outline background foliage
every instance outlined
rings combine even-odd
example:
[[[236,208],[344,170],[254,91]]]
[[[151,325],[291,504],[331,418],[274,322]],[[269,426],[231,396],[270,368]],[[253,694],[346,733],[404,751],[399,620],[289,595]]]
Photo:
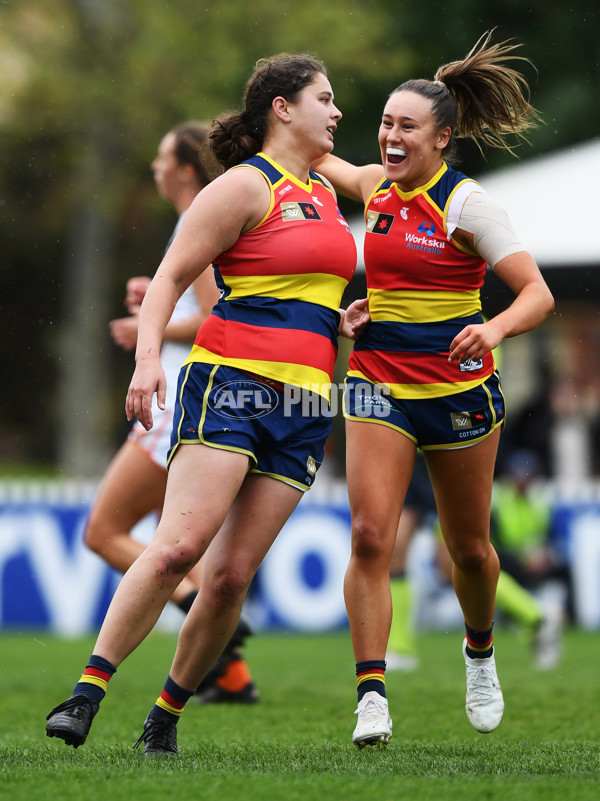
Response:
[[[598,133],[599,11],[585,0],[574,0],[568,5],[543,2],[456,0],[415,5],[397,0],[308,0],[294,6],[266,0],[194,3],[184,0],[0,0],[0,263],[3,333],[0,346],[5,390],[0,415],[0,461],[11,466],[28,461],[57,466],[67,475],[99,475],[124,434],[122,403],[132,367],[131,355],[118,352],[108,337],[107,321],[121,314],[124,283],[129,276],[154,272],[174,221],[174,213],[156,195],[148,167],[161,136],[176,123],[189,118],[211,119],[227,109],[239,108],[244,85],[257,58],[283,51],[312,51],[325,61],[344,118],[337,134],[336,153],[361,162],[378,159],[375,130],[388,92],[407,77],[431,77],[439,64],[462,57],[484,31],[497,26],[497,39],[516,38],[538,70],[526,69],[534,104],[546,120],[531,136],[532,148],[521,148],[521,158],[582,142]],[[464,143],[462,168],[472,174],[507,163],[505,154],[489,153],[484,163],[475,148]]]

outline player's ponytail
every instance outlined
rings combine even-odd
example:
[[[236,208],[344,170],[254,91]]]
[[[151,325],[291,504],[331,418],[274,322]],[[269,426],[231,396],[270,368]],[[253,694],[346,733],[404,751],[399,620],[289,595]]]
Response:
[[[268,59],[262,59],[257,62],[254,72],[246,86],[243,112],[227,115],[214,121],[210,136],[212,149],[216,157],[225,168],[235,166],[261,150],[268,132],[272,102],[279,95],[294,103],[299,92],[314,81],[317,73],[327,74],[324,65],[317,59],[309,55],[291,55],[283,53]]]
[[[480,38],[464,59],[439,66],[432,81],[421,79],[405,81],[394,92],[408,89],[431,99],[433,106],[432,112],[438,128],[451,127],[452,134],[443,156],[451,160],[454,138],[467,137],[473,139],[481,150],[482,144],[506,150],[514,155],[513,150],[519,139],[527,140],[524,133],[540,121],[540,114],[529,104],[529,88],[525,77],[506,62],[517,61],[532,63],[526,58],[513,53],[521,46],[508,40],[495,44],[490,44],[493,31],[489,31]]]

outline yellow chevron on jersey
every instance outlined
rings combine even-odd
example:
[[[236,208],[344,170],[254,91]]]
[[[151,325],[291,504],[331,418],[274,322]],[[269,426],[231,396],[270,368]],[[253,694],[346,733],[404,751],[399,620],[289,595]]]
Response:
[[[465,175],[458,181],[448,194],[444,201],[438,204],[438,197],[429,192],[432,188],[436,187],[441,177],[450,169],[445,161],[438,172],[424,185],[408,192],[404,192],[395,184],[392,185],[395,192],[399,198],[405,201],[409,201],[417,197],[422,197],[442,219],[444,224],[444,230],[446,230],[446,223],[449,207],[455,195],[464,184],[469,183],[476,183]],[[375,197],[379,197],[381,203],[381,198],[385,198],[392,190],[390,186],[391,182],[385,180],[383,184],[376,187],[366,205],[366,209],[370,201]]]

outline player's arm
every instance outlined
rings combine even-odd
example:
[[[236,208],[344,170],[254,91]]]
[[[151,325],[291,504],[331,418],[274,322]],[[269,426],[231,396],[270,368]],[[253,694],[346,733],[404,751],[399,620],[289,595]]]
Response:
[[[219,297],[219,291],[215,282],[214,270],[210,267],[201,273],[193,283],[193,287],[200,309],[197,313],[185,319],[176,322],[170,321],[165,330],[163,340],[184,343],[189,343],[193,342],[199,329],[208,316]]]
[[[468,326],[457,335],[450,346],[450,360],[480,359],[488,352],[499,345],[504,338],[518,335],[536,327],[554,308],[553,297],[533,257],[522,245],[513,230],[506,212],[484,193],[474,193],[466,199],[459,221],[459,226],[452,236],[463,245],[479,254],[516,295],[515,300],[508,308],[483,324]]]
[[[378,182],[384,177],[382,165],[373,164],[361,166],[357,166],[338,157],[328,154],[312,164],[312,169],[321,174],[330,182],[338,193],[357,202],[365,203]]]
[[[199,193],[188,210],[176,235],[148,288],[140,310],[136,357],[136,369],[127,395],[126,408],[128,419],[135,417],[148,429],[152,427],[151,402],[155,391],[159,406],[164,409],[166,385],[160,361],[160,349],[166,328],[178,300],[187,287],[198,278],[217,257],[234,245],[241,233],[257,225],[266,213],[270,202],[270,190],[262,175],[256,171],[248,168],[240,168],[229,171],[215,180]]]

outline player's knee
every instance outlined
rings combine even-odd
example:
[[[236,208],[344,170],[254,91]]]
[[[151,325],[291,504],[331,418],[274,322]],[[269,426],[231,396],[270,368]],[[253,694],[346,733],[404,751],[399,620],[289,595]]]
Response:
[[[379,527],[371,520],[357,518],[353,523],[352,530],[352,548],[353,556],[361,560],[369,561],[390,558],[390,554],[389,539],[385,530]]]
[[[155,553],[154,563],[156,575],[165,577],[176,576],[185,577],[198,562],[199,556],[195,547],[191,546],[187,546],[182,542],[178,542],[175,546],[168,548],[163,547]]]
[[[460,569],[466,572],[478,572],[485,566],[490,554],[490,548],[489,543],[485,542],[473,541],[474,542],[463,543],[450,549],[450,554],[455,565]]]
[[[245,595],[252,577],[244,575],[245,573],[227,568],[223,568],[213,576],[211,583],[211,588],[214,605],[222,609],[230,607],[237,606],[240,597]]]

